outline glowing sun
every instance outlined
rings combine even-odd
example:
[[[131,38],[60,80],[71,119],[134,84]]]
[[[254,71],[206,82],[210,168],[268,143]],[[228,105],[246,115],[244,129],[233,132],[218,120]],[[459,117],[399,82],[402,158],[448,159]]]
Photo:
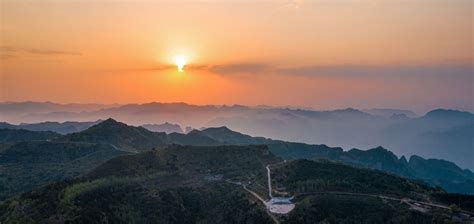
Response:
[[[179,72],[183,72],[184,67],[186,64],[186,57],[182,56],[177,56],[175,59],[175,63],[177,67],[178,71]]]

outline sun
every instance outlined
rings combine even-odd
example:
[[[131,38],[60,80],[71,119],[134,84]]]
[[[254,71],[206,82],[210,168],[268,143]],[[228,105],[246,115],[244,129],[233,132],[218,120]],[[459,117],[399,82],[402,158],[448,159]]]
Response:
[[[183,71],[185,64],[186,66],[186,61],[187,61],[185,56],[177,56],[175,59],[175,63],[177,67],[178,71],[179,72],[183,72],[184,70]]]

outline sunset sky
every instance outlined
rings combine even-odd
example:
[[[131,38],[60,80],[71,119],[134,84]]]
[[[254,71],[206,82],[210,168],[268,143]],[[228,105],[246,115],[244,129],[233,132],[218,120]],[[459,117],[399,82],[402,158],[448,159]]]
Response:
[[[51,101],[63,103],[141,103],[154,101],[165,102],[185,102],[195,104],[228,104],[296,106],[324,109],[353,107],[360,108],[402,108],[423,112],[435,108],[443,107],[474,111],[473,78],[473,0],[375,0],[247,1],[242,0],[224,1],[131,1],[97,0],[48,1],[0,0],[0,101]],[[181,55],[187,62],[182,73],[178,72],[173,60]]]

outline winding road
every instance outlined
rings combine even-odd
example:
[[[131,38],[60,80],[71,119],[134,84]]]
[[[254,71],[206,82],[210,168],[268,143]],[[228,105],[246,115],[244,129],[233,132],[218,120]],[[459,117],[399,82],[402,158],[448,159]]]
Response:
[[[397,201],[403,203],[405,203],[411,206],[418,206],[414,203],[421,205],[433,207],[448,210],[452,209],[448,206],[441,204],[419,201],[408,198],[398,198],[382,195],[377,194],[357,193],[346,192],[328,191],[323,191],[321,192],[308,192],[295,194],[295,196],[299,196],[319,194],[347,195],[359,196],[364,197],[373,197],[382,199],[387,200]],[[234,182],[227,180],[226,181],[230,183],[236,184],[242,186],[244,190],[248,192],[260,201],[264,206],[265,204],[267,214],[269,215],[276,224],[280,224],[279,219],[269,210],[269,206],[272,202],[273,197],[272,193],[271,178],[271,173],[270,166],[276,165],[287,162],[285,161],[279,163],[273,164],[269,164],[266,166],[267,174],[268,194],[271,200],[267,201],[260,196],[255,192],[247,188],[247,185],[243,184],[239,182]],[[472,212],[462,210],[460,211],[471,216],[474,216]]]

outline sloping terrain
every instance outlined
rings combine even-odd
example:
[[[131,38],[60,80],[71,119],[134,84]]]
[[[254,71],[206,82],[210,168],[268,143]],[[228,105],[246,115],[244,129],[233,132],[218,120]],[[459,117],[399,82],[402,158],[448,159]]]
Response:
[[[366,150],[352,149],[344,152],[342,148],[333,147],[329,147],[325,145],[314,145],[299,143],[288,142],[257,137],[253,137],[236,132],[224,127],[219,128],[211,128],[202,130],[206,135],[223,143],[242,144],[263,144],[268,145],[270,150],[276,155],[284,159],[290,160],[297,159],[305,159],[318,160],[322,159],[336,161],[359,167],[374,169],[394,174],[405,177],[422,180],[433,185],[443,187],[451,192],[460,193],[474,194],[474,174],[469,170],[463,170],[453,163],[444,160],[428,159],[424,159],[418,156],[414,156],[410,157],[409,161],[404,157],[399,158],[392,152],[382,147]]]
[[[69,169],[74,170],[74,175],[65,175],[61,168],[54,168],[31,179],[27,185],[19,182],[10,181],[7,188],[3,190],[2,197],[5,198],[17,193],[30,190],[39,185],[63,179],[67,177],[83,175],[87,171],[92,169],[111,158],[126,152],[133,153],[161,148],[169,144],[209,146],[214,145],[245,145],[254,144],[267,145],[272,153],[283,159],[290,160],[296,159],[325,160],[337,161],[359,167],[374,169],[414,179],[419,179],[436,186],[441,186],[450,192],[474,194],[474,176],[471,171],[461,169],[454,164],[440,160],[426,160],[420,157],[411,157],[409,162],[404,157],[398,158],[391,152],[381,147],[365,151],[355,149],[348,151],[344,151],[340,148],[329,147],[325,145],[310,145],[302,143],[295,143],[245,135],[231,130],[225,127],[194,130],[187,134],[174,133],[170,134],[152,132],[140,127],[129,126],[111,119],[109,119],[84,131],[63,136],[49,132],[35,132],[20,130],[8,130],[0,137],[10,141],[0,145],[0,158],[4,157],[2,152],[8,149],[9,157],[25,158],[24,148],[42,148],[31,155],[42,154],[47,146],[46,142],[16,144],[10,140],[29,140],[54,139],[54,144],[70,148],[97,145],[99,151],[106,148],[107,152],[90,160],[76,160]],[[14,164],[0,164],[10,173],[18,176],[17,180],[28,180],[29,176],[40,171],[29,173],[30,168],[23,168],[27,162],[18,161]],[[58,162],[50,161],[43,161],[33,167],[55,167]],[[63,158],[60,150],[47,152],[50,158]],[[9,133],[28,133],[26,134],[15,134],[15,136],[24,136],[12,138]],[[6,173],[3,180],[8,180]],[[8,171],[15,168],[15,171]]]
[[[32,131],[20,129],[17,130],[13,129],[0,129],[0,143],[11,143],[23,141],[30,141],[45,140],[49,140],[57,138],[62,136],[58,134],[53,132],[47,131]]]
[[[257,206],[253,199],[249,198],[240,187],[223,181],[227,179],[244,179],[265,174],[265,165],[281,161],[262,146],[228,146],[206,147],[172,146],[167,148],[112,159],[95,169],[87,176],[71,181],[54,184],[10,200],[0,207],[0,221],[11,222],[20,221],[49,222],[64,222],[68,221],[84,223],[91,221],[103,220],[107,222],[150,222],[171,223],[214,223],[219,220],[223,223],[271,223],[262,208]],[[208,179],[215,176],[220,176],[218,183]]]
[[[349,194],[363,192],[389,196],[416,197],[421,200],[429,200],[431,193],[444,194],[443,192],[415,182],[376,171],[356,168],[345,165],[302,160],[283,163],[264,146],[179,146],[175,145],[146,152],[114,158],[95,169],[83,177],[50,185],[8,200],[0,206],[0,221],[8,223],[22,222],[37,223],[211,223],[270,223],[275,222],[265,213],[265,207],[251,194],[234,182],[256,184],[266,178],[265,165],[276,164],[273,172],[275,176],[274,186],[283,187],[291,194],[297,196],[296,201],[297,208],[289,216],[276,218],[278,222],[289,223],[315,223],[312,221],[349,222],[440,223],[450,220],[449,211],[422,212],[411,209],[407,204]],[[321,196],[309,194],[310,186],[323,186],[320,191],[338,190],[349,195],[331,195]]]
[[[142,127],[137,127],[129,126],[123,123],[118,122],[112,119],[108,119],[83,131],[66,135],[60,139],[64,141],[97,143],[110,144],[124,151],[137,152],[139,151],[150,150],[157,145],[162,145],[166,144],[166,133],[157,133],[149,131]]]
[[[459,217],[463,216],[453,211],[460,208],[468,211],[473,212],[474,198],[463,195],[455,196],[415,181],[391,175],[378,171],[366,169],[358,169],[346,165],[330,162],[318,162],[306,160],[296,160],[281,164],[272,167],[272,185],[279,190],[274,193],[286,192],[295,197],[297,202],[296,209],[285,219],[290,223],[318,223],[322,222],[335,223],[443,223],[450,222],[454,216]],[[450,208],[446,205],[458,205]]]
[[[16,123],[23,122],[60,121],[89,121],[102,120],[111,117],[132,125],[140,125],[150,123],[158,124],[168,122],[196,127],[212,127],[225,126],[231,129],[254,136],[263,136],[275,139],[312,144],[324,143],[330,146],[337,146],[346,149],[357,148],[362,149],[375,148],[379,145],[391,150],[394,154],[408,156],[417,155],[426,158],[432,158],[443,159],[454,162],[462,168],[474,169],[471,159],[474,155],[472,150],[474,117],[473,113],[446,109],[435,109],[419,117],[409,111],[393,109],[382,109],[361,111],[351,108],[325,111],[271,107],[250,107],[238,105],[228,106],[209,105],[201,106],[182,103],[164,103],[154,102],[142,104],[114,105],[61,105],[50,103],[24,102],[26,103],[0,103],[0,112],[3,116],[4,121]]]
[[[28,141],[15,144],[7,148],[0,153],[0,201],[20,192],[28,191],[39,186],[66,179],[76,177],[87,172],[106,161],[117,156],[126,154],[126,152],[116,150],[109,145],[105,144],[80,143],[66,142],[35,141]]]

